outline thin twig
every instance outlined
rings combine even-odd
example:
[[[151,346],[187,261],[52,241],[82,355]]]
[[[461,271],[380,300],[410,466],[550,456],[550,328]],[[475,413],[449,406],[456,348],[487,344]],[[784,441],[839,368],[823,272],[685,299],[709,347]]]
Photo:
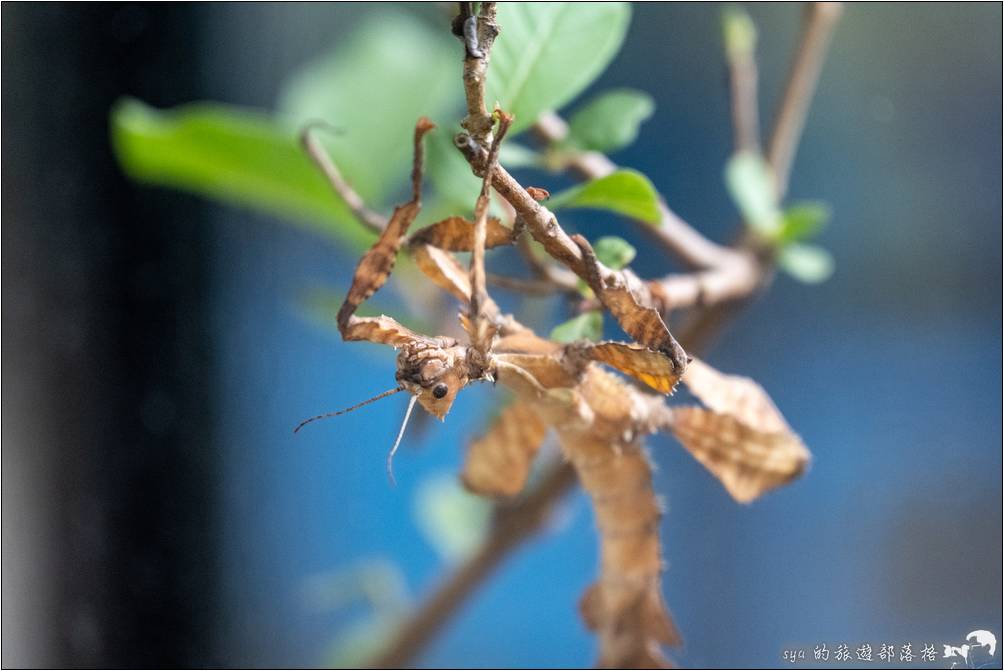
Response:
[[[727,9],[724,20],[726,54],[729,73],[731,113],[735,150],[760,153],[758,101],[758,72],[755,56],[756,30],[748,16],[741,9]]]
[[[735,250],[709,240],[668,207],[660,196],[659,203],[660,218],[657,227],[645,222],[639,222],[639,229],[647,233],[654,233],[658,242],[668,251],[690,267],[703,269],[722,266],[732,262],[736,254]],[[619,167],[602,153],[591,151],[574,154],[568,166],[583,179],[598,179],[616,171]],[[534,127],[535,132],[543,140],[548,143],[563,140],[568,134],[568,124],[552,111],[540,117]]]
[[[775,173],[779,199],[786,193],[792,164],[833,31],[842,13],[842,5],[837,2],[815,2],[807,7],[802,35],[787,81],[781,104],[777,113],[769,143],[767,158]]]
[[[513,116],[496,109],[496,114],[499,118],[499,126],[490,149],[481,190],[476,204],[472,251],[470,262],[470,275],[471,291],[469,305],[469,314],[474,331],[472,338],[474,346],[482,356],[486,356],[491,344],[492,335],[487,328],[487,316],[484,309],[489,300],[486,287],[485,268],[485,248],[488,213],[492,175],[497,168],[500,146],[513,120]]]
[[[355,217],[367,228],[377,233],[381,233],[387,224],[387,218],[367,208],[362,198],[345,180],[334,162],[314,133],[319,128],[331,128],[325,122],[314,122],[305,127],[301,132],[301,142],[308,154],[324,174],[332,187],[349,208]]]

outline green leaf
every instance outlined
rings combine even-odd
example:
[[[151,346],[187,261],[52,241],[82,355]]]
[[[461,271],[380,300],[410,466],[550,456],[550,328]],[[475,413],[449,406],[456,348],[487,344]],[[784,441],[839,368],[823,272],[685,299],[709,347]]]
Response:
[[[781,215],[777,204],[776,180],[772,170],[763,158],[758,154],[750,152],[739,152],[731,157],[726,167],[725,174],[726,185],[730,195],[744,219],[752,228],[760,233],[771,237],[775,236],[781,225]]]
[[[284,217],[295,217],[310,225],[312,229],[360,248],[372,243],[372,236],[363,229],[336,195],[299,145],[296,130],[255,111],[220,104],[197,103],[162,112],[133,99],[121,99],[113,108],[111,115],[112,144],[119,161],[126,173],[138,181],[186,190],[236,204],[255,208]]]
[[[436,130],[426,138],[426,171],[430,182],[435,185],[436,194],[443,200],[443,206],[450,208],[449,214],[470,216],[482,185],[482,179],[474,175],[469,164],[453,144],[451,133]]]
[[[587,208],[608,210],[652,224],[657,223],[660,219],[658,194],[648,178],[635,170],[618,170],[609,175],[566,190],[552,196],[548,203],[549,208],[553,210],[564,208]]]
[[[834,270],[834,260],[827,250],[817,246],[793,243],[781,250],[778,261],[780,266],[793,277],[805,283],[813,284],[823,282],[831,276]]]
[[[486,102],[489,108],[497,101],[504,110],[516,116],[511,132],[515,133],[531,126],[543,112],[560,108],[584,90],[606,67],[619,50],[626,33],[631,13],[628,3],[616,2],[579,3],[569,2],[505,2],[498,5],[497,19],[501,32],[494,44],[488,76]]]
[[[783,245],[808,239],[814,237],[825,227],[831,216],[830,208],[824,203],[807,201],[793,204],[785,209],[782,218],[782,225],[777,237],[779,243]]]
[[[757,31],[754,23],[746,11],[741,7],[733,5],[727,5],[722,12],[722,26],[726,55],[730,61],[749,59],[753,54],[757,40]]]
[[[654,101],[647,93],[630,89],[621,89],[606,92],[592,99],[577,111],[571,118],[569,124],[569,134],[565,142],[581,149],[610,152],[633,143],[637,137],[640,125],[653,114],[655,108]]]
[[[581,340],[599,341],[602,337],[603,321],[602,313],[597,310],[591,310],[558,325],[552,329],[549,338],[557,342],[569,343]]]
[[[593,248],[599,261],[605,265],[615,270],[619,270],[628,265],[636,257],[636,249],[626,241],[619,237],[613,236],[606,236],[600,238],[593,244]]]
[[[357,618],[340,628],[335,638],[330,644],[324,660],[326,666],[339,669],[362,668],[388,645],[402,618],[367,615]]]
[[[436,31],[409,14],[382,9],[370,14],[327,54],[308,64],[295,74],[281,92],[279,108],[298,127],[312,120],[323,120],[338,128],[341,134],[325,139],[325,144],[342,173],[373,209],[393,204],[387,200],[395,194],[404,192],[411,166],[413,130],[417,119],[424,115],[442,125],[425,140],[444,134],[449,142],[454,130],[445,120],[460,116],[463,100],[460,78],[461,47],[440,29]]]
[[[514,142],[506,142],[501,145],[499,149],[499,162],[503,165],[508,168],[538,167],[543,164],[543,157],[537,152],[529,148]]]
[[[492,505],[486,500],[470,493],[463,489],[453,474],[445,473],[429,477],[420,484],[416,495],[415,514],[418,525],[425,537],[445,560],[457,561],[467,556],[478,547],[488,531]]]

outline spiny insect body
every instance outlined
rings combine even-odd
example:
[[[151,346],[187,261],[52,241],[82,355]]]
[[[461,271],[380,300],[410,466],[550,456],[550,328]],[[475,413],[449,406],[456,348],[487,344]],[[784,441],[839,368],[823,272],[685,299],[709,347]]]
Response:
[[[652,486],[652,471],[641,440],[655,431],[670,430],[695,457],[718,477],[734,497],[745,502],[801,473],[809,454],[759,386],[745,378],[724,375],[685,354],[655,310],[645,305],[629,273],[602,280],[600,265],[585,238],[573,237],[584,259],[576,271],[636,343],[615,342],[560,344],[539,337],[510,315],[503,315],[485,291],[484,248],[513,243],[521,232],[487,216],[489,189],[501,142],[513,118],[496,109],[497,130],[482,167],[484,181],[474,209],[474,222],[455,216],[426,227],[409,238],[407,230],[420,212],[423,136],[435,126],[422,117],[415,127],[411,200],[395,209],[376,243],[361,259],[337,319],[343,339],[383,343],[397,348],[397,387],[371,400],[405,390],[411,397],[405,424],[416,402],[437,418],[444,419],[462,388],[476,381],[498,381],[515,396],[484,435],[468,448],[461,479],[472,492],[495,497],[513,496],[523,488],[534,457],[551,430],[592,501],[600,539],[600,576],[579,604],[582,616],[599,637],[601,666],[648,667],[665,664],[660,647],[681,641],[661,595],[662,558],[657,525],[663,510]],[[465,308],[460,317],[468,342],[416,333],[387,316],[359,317],[354,312],[385,283],[403,246],[433,282],[460,300]],[[681,378],[707,407],[670,408],[663,401]],[[450,252],[471,251],[471,265],[466,273]],[[620,371],[649,390],[601,368],[601,363]],[[395,452],[405,428],[403,424],[389,456]],[[464,135],[459,143],[470,149],[473,139]]]

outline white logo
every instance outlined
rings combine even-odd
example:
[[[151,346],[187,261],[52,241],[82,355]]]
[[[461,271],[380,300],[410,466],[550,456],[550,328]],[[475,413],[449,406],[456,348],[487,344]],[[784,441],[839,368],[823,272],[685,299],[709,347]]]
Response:
[[[969,633],[966,637],[967,643],[956,647],[945,644],[943,658],[959,657],[966,666],[963,668],[976,669],[983,668],[991,664],[996,652],[997,641],[994,634],[986,630],[976,630]],[[950,668],[954,668],[961,662],[955,661]]]

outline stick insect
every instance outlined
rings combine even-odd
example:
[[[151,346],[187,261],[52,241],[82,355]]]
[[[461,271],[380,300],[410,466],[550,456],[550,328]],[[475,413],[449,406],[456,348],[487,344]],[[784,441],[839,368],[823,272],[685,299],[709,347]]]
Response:
[[[403,390],[411,394],[405,425],[416,403],[442,421],[462,389],[478,381],[500,382],[514,397],[483,436],[470,444],[460,478],[469,490],[490,497],[510,497],[522,490],[536,454],[550,431],[556,435],[564,457],[570,461],[592,502],[600,538],[600,576],[583,597],[579,607],[586,623],[600,638],[600,666],[642,668],[666,665],[660,646],[680,644],[680,637],[661,595],[662,556],[657,526],[663,509],[652,485],[652,470],[642,441],[646,435],[667,430],[721,481],[731,496],[744,503],[802,473],[810,455],[761,387],[749,379],[723,374],[684,353],[655,309],[644,306],[630,286],[600,280],[600,265],[587,240],[574,236],[584,261],[578,271],[634,341],[560,344],[540,337],[510,315],[503,314],[485,290],[485,249],[514,243],[521,233],[518,226],[509,227],[488,216],[491,176],[512,117],[496,109],[497,128],[489,150],[482,187],[475,204],[473,222],[454,216],[407,235],[420,210],[424,136],[435,127],[425,117],[415,126],[411,200],[395,208],[375,244],[362,256],[336,320],[343,339],[389,344],[397,350],[396,387],[343,412]],[[403,247],[427,276],[461,302],[460,321],[468,340],[418,334],[388,316],[364,317],[354,314],[361,305],[385,284]],[[663,401],[682,379],[704,407],[668,407]],[[452,252],[471,252],[470,267],[465,271]],[[405,430],[403,424],[388,457],[388,466]],[[307,419],[303,424],[340,412]]]

